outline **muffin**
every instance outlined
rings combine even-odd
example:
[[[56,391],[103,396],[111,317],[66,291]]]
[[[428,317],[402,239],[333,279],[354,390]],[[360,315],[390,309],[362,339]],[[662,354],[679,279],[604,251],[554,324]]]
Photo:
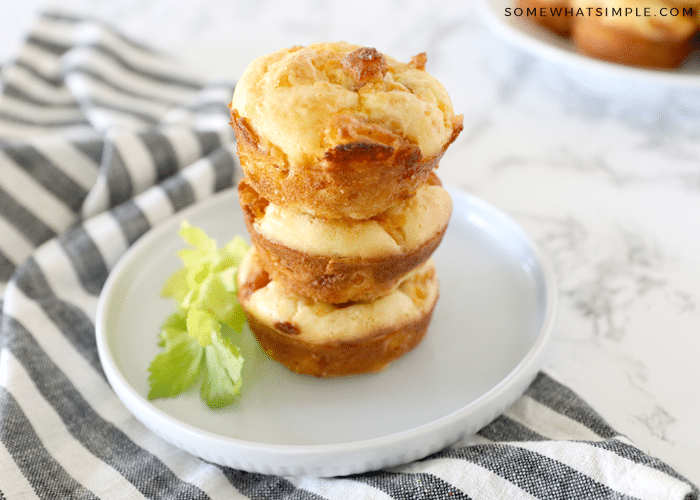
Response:
[[[262,267],[277,281],[293,292],[315,300],[334,303],[374,299],[388,293],[404,275],[427,260],[439,245],[447,227],[451,212],[451,199],[433,173],[411,198],[402,199],[380,214],[370,219],[359,221],[324,219],[272,204],[263,198],[243,179],[238,186],[239,198],[248,231],[261,259]]]
[[[525,12],[533,11],[539,14],[527,18],[533,21],[533,22],[558,35],[568,37],[571,33],[574,18],[573,13],[567,16],[566,9],[571,7],[569,0],[516,0],[516,6],[522,8]],[[544,9],[544,15],[541,15],[541,9]]]
[[[409,63],[401,63],[371,48],[336,42],[284,49],[254,60],[239,79],[230,105],[231,123],[237,138],[239,159],[245,176],[238,184],[239,200],[252,245],[238,270],[239,299],[253,334],[270,357],[295,372],[320,377],[338,377],[379,371],[418,345],[426,333],[440,291],[432,255],[443,238],[451,215],[452,201],[434,173],[444,152],[462,130],[462,116],[456,116],[444,87],[425,71],[425,54],[416,55]]]
[[[600,15],[576,17],[572,30],[572,41],[581,53],[606,61],[647,68],[676,68],[691,52],[691,40],[697,30],[696,22],[691,17],[654,15],[644,16],[631,15],[627,16]],[[652,13],[657,13],[664,9],[669,10],[672,4],[657,0],[628,0],[612,3],[607,0],[597,0],[594,4],[586,3],[585,7],[597,7],[602,9],[621,8],[631,8],[642,13],[646,9]],[[583,7],[581,0],[574,0],[574,8]]]
[[[531,22],[537,24],[554,33],[570,40],[579,53],[599,60],[631,66],[655,69],[671,69],[679,67],[694,49],[693,40],[698,30],[698,0],[652,0],[646,3],[639,0],[625,0],[621,3],[610,0],[595,0],[591,2],[579,0],[516,0],[515,5],[530,13],[525,17]]]
[[[375,300],[336,304],[313,300],[290,291],[270,277],[261,265],[257,250],[253,246],[240,265],[238,273],[239,300],[244,310],[250,327],[258,342],[271,358],[297,373],[322,377],[335,377],[377,372],[418,345],[426,333],[438,297],[439,287],[433,261],[429,260],[406,275],[392,291]]]
[[[402,63],[371,48],[338,42],[283,49],[254,60],[244,72],[236,86],[230,106],[231,120],[238,142],[238,152],[247,183],[265,199],[276,205],[324,218],[365,220],[382,213],[399,200],[413,195],[437,166],[445,151],[462,130],[462,116],[455,116],[449,96],[443,86],[425,70],[425,54],[418,55],[408,63]]]

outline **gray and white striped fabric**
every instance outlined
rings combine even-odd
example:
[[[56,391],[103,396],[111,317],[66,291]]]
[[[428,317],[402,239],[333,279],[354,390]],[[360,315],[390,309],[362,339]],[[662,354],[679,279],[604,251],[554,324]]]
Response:
[[[404,499],[413,498],[512,499],[581,498],[698,499],[698,489],[661,462],[645,454],[607,425],[589,406],[549,374],[541,372],[525,394],[499,418],[463,442],[417,462],[389,470],[341,478],[275,477],[234,470],[202,461],[159,439],[131,416],[109,387],[97,356],[94,328],[97,298],[111,268],[130,245],[153,226],[183,208],[231,186],[239,176],[227,107],[233,84],[205,82],[165,56],[134,43],[99,22],[48,12],[38,20],[16,60],[2,67],[0,105],[0,276],[3,312],[0,317],[0,499],[196,499]]]

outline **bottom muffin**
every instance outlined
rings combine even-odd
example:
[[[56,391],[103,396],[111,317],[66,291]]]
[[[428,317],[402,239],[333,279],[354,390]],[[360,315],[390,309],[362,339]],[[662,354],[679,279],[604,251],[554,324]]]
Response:
[[[375,300],[334,304],[309,299],[289,291],[270,277],[261,265],[258,252],[253,246],[239,267],[238,275],[239,299],[255,337],[270,357],[295,372],[320,377],[335,377],[380,371],[387,365],[417,346],[426,334],[438,296],[439,284],[432,259],[412,271],[389,293]]]

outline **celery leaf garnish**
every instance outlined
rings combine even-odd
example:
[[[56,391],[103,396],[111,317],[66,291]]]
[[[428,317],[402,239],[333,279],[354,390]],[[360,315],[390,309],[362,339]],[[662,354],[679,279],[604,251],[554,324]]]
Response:
[[[245,316],[237,298],[236,274],[240,263],[248,248],[248,244],[238,235],[221,248],[201,229],[183,220],[179,234],[190,247],[177,252],[184,266],[172,274],[162,286],[161,296],[174,299],[178,310],[167,318],[161,327],[158,345],[163,349],[152,361],[149,367],[149,399],[173,397],[191,388],[201,380],[201,396],[210,408],[221,408],[233,403],[240,394],[243,357],[231,338],[244,332]]]

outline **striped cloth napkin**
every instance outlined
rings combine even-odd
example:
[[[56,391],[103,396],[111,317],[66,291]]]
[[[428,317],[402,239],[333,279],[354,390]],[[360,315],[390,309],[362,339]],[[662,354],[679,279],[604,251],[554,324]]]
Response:
[[[58,13],[47,13],[37,20],[17,58],[1,68],[0,129],[0,276],[3,312],[0,317],[0,499],[140,499],[144,498],[281,499],[497,499],[591,498],[698,499],[698,489],[662,462],[645,454],[604,422],[584,401],[548,373],[540,373],[524,395],[507,411],[475,435],[425,459],[389,470],[338,478],[276,477],[226,468],[198,459],[161,440],[130,415],[109,387],[97,356],[94,327],[97,298],[112,266],[137,238],[172,214],[234,184],[239,174],[227,107],[233,84],[206,82],[170,58],[133,42],[101,23]]]

